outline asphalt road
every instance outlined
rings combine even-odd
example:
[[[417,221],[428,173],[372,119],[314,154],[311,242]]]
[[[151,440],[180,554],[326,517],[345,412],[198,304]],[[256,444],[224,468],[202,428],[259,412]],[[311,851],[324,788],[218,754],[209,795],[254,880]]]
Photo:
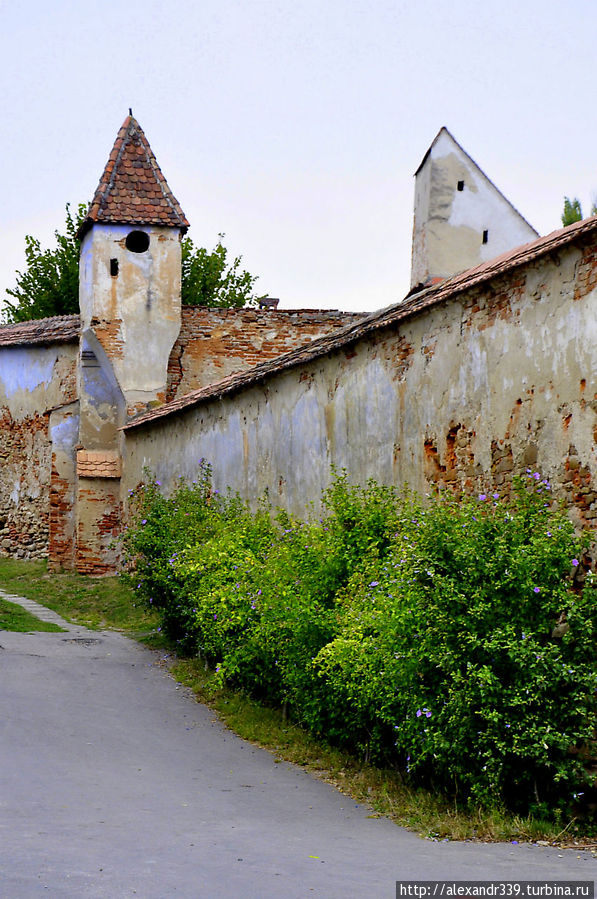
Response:
[[[98,633],[67,625],[68,633],[0,634],[0,899],[87,897],[162,899],[182,897],[197,899],[304,899],[394,899],[396,880],[591,880],[597,878],[597,858],[591,853],[512,844],[437,843],[426,841],[384,819],[369,817],[371,811],[308,774],[235,737],[169,675],[160,656],[113,632]],[[24,599],[24,605],[37,612],[42,608]]]

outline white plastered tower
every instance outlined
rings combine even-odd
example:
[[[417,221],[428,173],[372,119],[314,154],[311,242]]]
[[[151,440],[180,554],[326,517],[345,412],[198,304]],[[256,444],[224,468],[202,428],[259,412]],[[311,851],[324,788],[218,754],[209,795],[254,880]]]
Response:
[[[537,238],[538,233],[504,196],[454,138],[446,127],[442,127],[429,148],[415,174],[415,194],[411,278],[411,288],[428,285],[480,264],[514,248]]]

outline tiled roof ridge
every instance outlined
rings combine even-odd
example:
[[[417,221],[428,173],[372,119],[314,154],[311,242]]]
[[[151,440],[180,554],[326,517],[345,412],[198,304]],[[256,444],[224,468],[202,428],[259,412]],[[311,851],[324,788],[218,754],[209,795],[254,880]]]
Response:
[[[255,306],[232,307],[212,306],[208,306],[200,304],[186,304],[181,307],[184,315],[185,310],[206,310],[210,312],[220,312],[226,316],[232,316],[237,313],[242,312],[254,312],[263,316],[265,321],[270,316],[286,316],[294,314],[304,314],[306,313],[332,316],[361,317],[368,314],[364,312],[350,311],[336,309],[314,308],[309,307],[274,309],[263,310]]]
[[[103,223],[162,225],[181,227],[185,232],[189,224],[178,201],[172,192],[162,172],[145,134],[137,120],[130,114],[121,125],[87,214],[79,232],[80,237],[96,222]],[[133,143],[141,147],[143,160],[136,159],[130,148]],[[142,166],[135,165],[142,160]],[[133,166],[138,170],[133,173]]]
[[[54,316],[41,319],[34,319],[22,322],[9,323],[0,325],[0,346],[38,344],[60,342],[68,342],[77,338],[80,331],[80,314]]]
[[[270,375],[308,362],[349,345],[369,334],[413,317],[428,308],[455,297],[474,286],[490,280],[573,242],[577,237],[597,231],[597,215],[585,220],[555,231],[546,236],[516,248],[474,268],[465,271],[408,297],[405,301],[390,305],[338,330],[245,371],[230,375],[215,383],[188,393],[166,404],[132,418],[122,429],[126,431],[174,414],[208,399],[216,399],[266,379]]]

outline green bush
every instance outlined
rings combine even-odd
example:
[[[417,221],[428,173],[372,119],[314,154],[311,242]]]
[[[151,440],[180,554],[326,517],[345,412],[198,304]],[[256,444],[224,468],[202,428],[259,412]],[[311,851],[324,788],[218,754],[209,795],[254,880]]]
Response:
[[[393,755],[413,780],[484,804],[502,802],[516,810],[570,802],[583,776],[578,754],[594,737],[597,611],[592,577],[582,591],[572,590],[572,576],[583,550],[568,519],[546,501],[549,485],[530,472],[529,483],[517,482],[510,502],[482,494],[477,501],[439,498],[425,506],[410,500],[392,551],[370,581],[353,582],[350,602],[338,636],[323,648],[314,663],[336,697],[357,716],[355,729],[377,754]],[[391,750],[387,736],[393,731]]]
[[[184,484],[167,500],[152,479],[136,495],[137,510],[125,541],[133,584],[147,603],[160,610],[166,632],[216,667],[220,679],[271,703],[284,704],[292,718],[331,741],[371,759],[398,767],[407,779],[481,805],[504,804],[517,811],[569,808],[584,778],[582,762],[594,741],[597,613],[592,575],[579,584],[583,543],[564,514],[551,501],[549,484],[532,471],[515,483],[511,498],[482,494],[476,499],[398,497],[393,489],[369,482],[365,488],[349,484],[346,473],[338,474],[323,498],[323,516],[304,523],[264,506],[254,515],[237,497],[219,495],[211,489],[209,466],[202,462],[196,484]]]

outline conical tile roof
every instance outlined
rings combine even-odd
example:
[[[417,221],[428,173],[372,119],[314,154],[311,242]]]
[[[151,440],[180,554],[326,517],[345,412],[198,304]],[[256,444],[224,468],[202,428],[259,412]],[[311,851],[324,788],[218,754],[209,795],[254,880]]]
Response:
[[[86,217],[80,229],[80,236],[96,223],[142,225],[157,225],[177,227],[186,231],[189,224],[178,202],[172,193],[162,173],[141,126],[131,114],[125,120],[120,129]]]

